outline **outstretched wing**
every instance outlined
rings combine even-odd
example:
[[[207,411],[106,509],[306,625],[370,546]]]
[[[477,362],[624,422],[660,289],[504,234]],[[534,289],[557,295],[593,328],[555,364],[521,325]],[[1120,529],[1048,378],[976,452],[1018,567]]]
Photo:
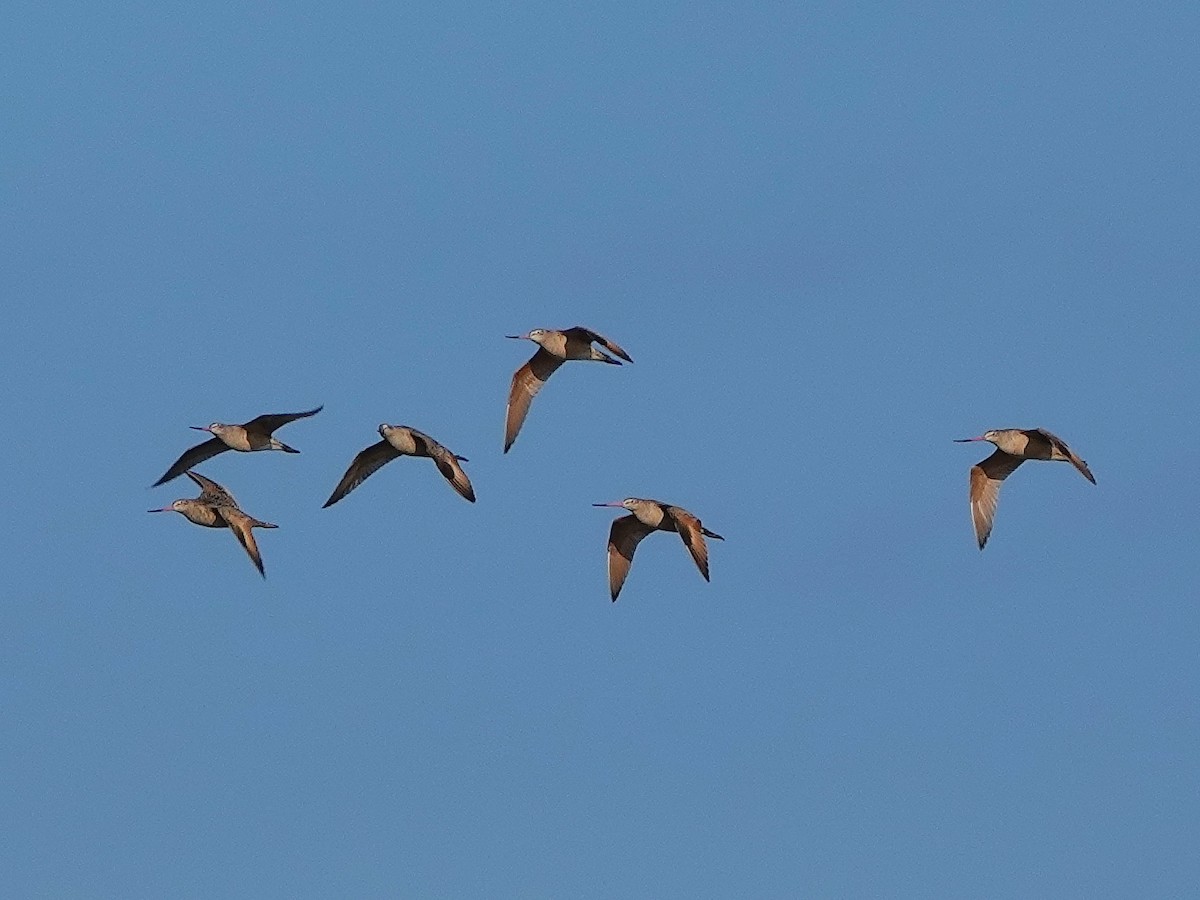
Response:
[[[236,507],[224,506],[216,507],[217,513],[223,518],[249,556],[261,575],[265,578],[265,568],[255,539],[252,532],[252,527],[257,521]]]
[[[511,384],[506,416],[506,427],[504,451],[506,454],[517,436],[528,413],[531,402],[554,371],[562,364],[561,360],[540,347],[529,361],[515,372]]]
[[[1079,458],[1062,439],[1042,428],[1033,429],[1046,439],[1063,454],[1080,473],[1092,483],[1096,485],[1096,480],[1087,466],[1085,461]]]
[[[230,448],[217,437],[213,437],[187,450],[175,461],[161,478],[154,483],[153,487],[157,487],[177,477],[197,465]]]
[[[564,331],[568,337],[591,342],[597,342],[619,357],[629,362],[633,362],[632,358],[618,345],[596,332],[581,326],[575,326]]]
[[[613,521],[608,542],[608,565],[611,599],[615,602],[627,577],[637,545],[640,541],[654,530],[641,522],[634,515],[627,515]]]
[[[297,413],[269,414],[259,415],[242,426],[248,431],[258,432],[269,435],[275,430],[284,425],[298,419],[312,416],[323,410],[323,405],[311,410]]]
[[[462,468],[458,457],[434,439],[415,429],[409,429],[416,440],[422,444],[427,455],[432,458],[439,471],[459,494],[471,502],[475,502],[476,497],[469,479]]]
[[[385,440],[380,441],[366,448],[357,454],[322,508],[326,508],[337,502],[358,486],[368,477],[389,461],[398,458],[401,454]]]
[[[706,581],[710,581],[707,546],[700,520],[687,511],[679,507],[667,505],[663,508],[673,521],[680,536],[691,555],[700,572]]]
[[[238,503],[231,493],[221,485],[197,472],[189,470],[185,474],[201,488],[201,494],[197,499],[201,502],[213,506],[229,505],[239,507]]]
[[[983,549],[990,535],[998,502],[998,496],[1001,483],[1025,461],[1020,457],[1013,456],[997,449],[992,455],[970,469],[970,502],[972,518],[979,547]]]

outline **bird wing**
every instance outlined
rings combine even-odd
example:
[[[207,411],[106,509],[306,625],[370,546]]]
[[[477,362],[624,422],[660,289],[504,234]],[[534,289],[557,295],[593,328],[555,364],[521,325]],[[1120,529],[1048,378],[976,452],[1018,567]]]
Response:
[[[255,539],[252,532],[252,528],[257,522],[253,518],[236,507],[226,506],[219,506],[215,510],[225,521],[249,556],[261,575],[265,578],[265,568]]]
[[[476,497],[469,479],[460,464],[458,457],[434,439],[415,429],[409,429],[417,441],[422,444],[427,455],[432,458],[439,471],[459,494],[471,502],[475,502]]]
[[[640,541],[655,529],[640,522],[634,515],[627,515],[613,521],[608,542],[608,568],[611,598],[615,602],[627,577],[637,545]]]
[[[197,499],[201,502],[213,506],[230,505],[236,507],[240,506],[230,492],[218,483],[196,472],[189,470],[185,474],[201,488],[201,494]]]
[[[998,502],[998,496],[1001,484],[1024,460],[998,449],[992,455],[970,469],[970,502],[973,524],[979,546],[982,551],[990,535]]]
[[[663,508],[674,523],[680,536],[705,580],[709,581],[708,551],[700,520],[684,509],[668,505]]]
[[[185,451],[170,467],[166,472],[152,487],[157,487],[177,477],[197,465],[230,448],[217,437],[213,437]]]
[[[580,340],[591,342],[597,342],[619,357],[629,362],[633,362],[632,358],[618,345],[596,332],[581,326],[575,326],[564,331],[568,338],[573,337]]]
[[[532,399],[540,391],[552,373],[562,364],[561,360],[540,347],[529,361],[515,372],[512,380],[506,415],[506,427],[504,452],[507,452],[516,438],[528,413]]]
[[[282,426],[297,419],[313,416],[323,409],[323,405],[311,410],[296,413],[266,414],[258,416],[242,425],[249,432],[256,432],[268,435]]]
[[[359,452],[349,466],[336,487],[322,508],[326,508],[337,502],[358,486],[368,477],[389,461],[398,458],[401,454],[384,439]]]
[[[1044,429],[1038,428],[1035,431],[1041,435],[1066,456],[1073,466],[1091,483],[1096,484],[1096,480],[1087,466],[1086,462],[1077,456],[1062,439]]]

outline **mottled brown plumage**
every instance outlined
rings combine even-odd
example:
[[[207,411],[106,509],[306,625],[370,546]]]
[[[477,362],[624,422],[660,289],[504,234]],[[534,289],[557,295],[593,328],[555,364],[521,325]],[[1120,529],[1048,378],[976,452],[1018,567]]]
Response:
[[[284,414],[264,414],[240,425],[232,425],[215,422],[207,426],[188,426],[193,429],[210,432],[213,437],[185,451],[153,486],[157,487],[171,480],[211,457],[230,449],[242,452],[273,450],[295,453],[299,451],[277,440],[272,433],[282,426],[297,419],[312,416],[321,411],[323,405],[309,411]]]
[[[433,460],[439,471],[459,494],[472,503],[476,500],[474,490],[460,463],[468,461],[465,457],[458,456],[429,436],[411,427],[384,423],[377,428],[383,440],[364,449],[355,457],[323,507],[329,507],[343,498],[383,465],[401,456],[427,457]]]
[[[613,520],[608,543],[608,567],[611,599],[615,602],[627,577],[638,542],[654,531],[675,532],[679,534],[705,581],[709,580],[708,550],[705,537],[724,540],[721,536],[703,527],[699,519],[683,508],[658,501],[639,498],[628,498],[618,502],[592,504],[598,507],[615,507],[627,509],[632,514]]]
[[[631,357],[619,346],[596,332],[579,326],[563,330],[535,329],[524,335],[506,335],[512,339],[528,339],[538,344],[539,348],[531,359],[513,374],[506,414],[505,453],[509,450],[516,438],[528,413],[532,400],[559,366],[567,360],[589,360],[621,365],[620,361],[593,347],[593,343],[599,343],[621,359],[632,363]]]
[[[957,442],[988,441],[998,448],[987,458],[971,468],[969,492],[972,520],[979,548],[983,549],[991,534],[1001,483],[1026,460],[1064,461],[1073,465],[1086,479],[1095,484],[1095,479],[1088,467],[1061,439],[1044,429],[1000,429],[987,431],[979,437],[958,440]]]
[[[186,471],[187,475],[201,488],[201,494],[195,498],[177,500],[167,507],[148,511],[155,512],[177,511],[194,524],[211,528],[228,528],[233,532],[260,573],[265,578],[264,564],[252,531],[253,527],[274,528],[279,526],[255,519],[242,511],[231,493],[214,481],[193,471]]]

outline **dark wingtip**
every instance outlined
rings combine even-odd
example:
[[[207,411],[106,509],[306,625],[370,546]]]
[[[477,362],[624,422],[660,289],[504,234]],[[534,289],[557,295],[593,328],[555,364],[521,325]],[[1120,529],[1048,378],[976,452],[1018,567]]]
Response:
[[[339,497],[332,496],[322,505],[321,509],[327,508],[331,506],[338,501]]]

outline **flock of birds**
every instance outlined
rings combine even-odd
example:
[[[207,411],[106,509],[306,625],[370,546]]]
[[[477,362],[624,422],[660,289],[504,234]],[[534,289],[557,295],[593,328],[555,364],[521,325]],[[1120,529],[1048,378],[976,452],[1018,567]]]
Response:
[[[233,532],[263,577],[266,571],[252,529],[279,527],[246,514],[226,488],[192,469],[225,450],[248,452],[267,450],[299,453],[273,436],[276,430],[293,421],[317,415],[322,406],[304,412],[262,415],[242,424],[215,423],[190,427],[213,435],[207,440],[186,450],[153,486],[157,487],[185,474],[201,489],[199,497],[180,499],[154,512],[177,511],[194,524],[212,528],[228,528]],[[969,494],[972,519],[979,548],[983,549],[990,537],[1001,483],[1026,460],[1066,461],[1092,483],[1097,483],[1088,467],[1062,440],[1044,429],[996,429],[958,442],[987,441],[997,450],[970,469]],[[562,330],[537,329],[507,338],[531,340],[539,350],[513,374],[507,406],[504,451],[509,452],[527,416],[532,401],[552,374],[567,360],[596,361],[614,365],[634,361],[620,346],[594,331],[578,326]],[[704,527],[700,519],[681,507],[655,500],[629,497],[619,501],[592,506],[624,508],[629,514],[612,521],[608,542],[608,570],[611,599],[615,602],[628,575],[638,543],[654,531],[677,532],[706,582],[710,579],[706,538],[725,539]],[[357,453],[322,508],[326,508],[340,501],[383,465],[402,456],[429,457],[456,492],[472,503],[477,497],[462,464],[469,461],[413,427],[383,423],[378,428],[381,440]],[[593,345],[602,345],[612,356]]]

